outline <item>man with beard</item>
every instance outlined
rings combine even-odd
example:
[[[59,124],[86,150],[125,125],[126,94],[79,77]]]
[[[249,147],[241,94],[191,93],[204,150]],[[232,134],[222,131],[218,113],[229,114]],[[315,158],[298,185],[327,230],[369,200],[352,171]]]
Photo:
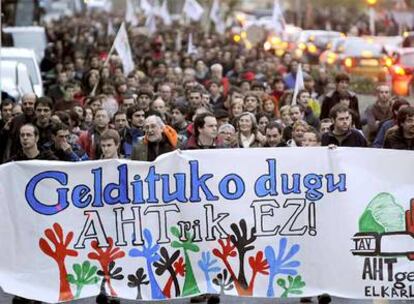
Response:
[[[338,104],[331,109],[330,114],[333,124],[330,131],[322,135],[321,146],[331,146],[362,147],[367,147],[367,142],[363,135],[357,130],[352,128],[352,117],[351,110],[346,105]]]
[[[391,128],[387,133],[385,137],[384,148],[391,149],[414,150],[414,107],[408,106],[400,109],[397,116],[397,120],[398,126]]]
[[[46,143],[51,141],[52,134],[51,125],[52,127],[51,120],[53,104],[51,98],[47,97],[41,97],[36,101],[35,108],[35,118],[36,116],[35,125],[39,131],[39,138],[38,145],[40,149],[45,149],[43,147]]]

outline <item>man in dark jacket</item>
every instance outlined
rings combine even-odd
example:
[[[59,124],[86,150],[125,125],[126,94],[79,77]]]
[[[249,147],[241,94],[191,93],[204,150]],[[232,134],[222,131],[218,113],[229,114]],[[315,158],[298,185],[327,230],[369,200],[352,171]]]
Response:
[[[330,114],[330,110],[337,104],[340,102],[340,96],[343,94],[348,94],[350,101],[349,108],[353,109],[359,115],[359,105],[357,95],[353,92],[349,91],[350,78],[347,74],[341,73],[335,77],[336,86],[336,90],[331,92],[327,93],[322,103],[320,119],[328,118]],[[358,118],[358,121],[354,121],[356,127],[358,128],[362,127]]]
[[[352,147],[367,147],[367,142],[361,132],[357,130],[352,128],[352,118],[351,111],[346,105],[338,104],[331,109],[330,114],[333,124],[330,131],[322,135],[322,146],[331,146],[329,145]]]
[[[33,160],[59,160],[50,150],[40,151],[37,146],[39,139],[39,132],[36,126],[32,124],[25,124],[20,128],[19,135],[21,145],[22,149],[17,152],[10,160],[12,161]]]
[[[390,129],[387,133],[385,137],[384,148],[393,149],[410,150],[414,150],[414,107],[408,106],[400,109],[398,113],[397,118],[398,127],[394,127]]]
[[[37,98],[34,93],[25,93],[22,98],[22,109],[23,113],[13,118],[10,124],[7,147],[5,154],[5,156],[7,159],[11,156],[15,155],[21,148],[20,144],[19,131],[22,126],[27,123],[34,123],[36,118],[35,113],[35,105]]]

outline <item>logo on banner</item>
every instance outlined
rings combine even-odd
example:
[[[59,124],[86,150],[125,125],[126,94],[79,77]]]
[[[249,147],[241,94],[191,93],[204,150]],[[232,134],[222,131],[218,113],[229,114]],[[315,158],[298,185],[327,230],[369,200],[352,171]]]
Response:
[[[410,206],[410,210],[405,210],[401,205],[397,203],[393,195],[386,193],[379,193],[368,205],[359,220],[359,232],[352,238],[354,246],[351,250],[353,255],[365,257],[362,269],[362,280],[368,283],[364,287],[364,294],[368,297],[397,298],[410,298],[414,297],[414,289],[413,285],[414,279],[414,199],[411,200]]]

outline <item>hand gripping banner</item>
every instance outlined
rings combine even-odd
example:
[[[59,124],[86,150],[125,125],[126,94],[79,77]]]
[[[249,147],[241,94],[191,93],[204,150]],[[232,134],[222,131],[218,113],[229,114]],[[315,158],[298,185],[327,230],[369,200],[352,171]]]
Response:
[[[324,293],[347,298],[373,298],[414,299],[414,190],[413,179],[414,153],[404,151],[340,148],[333,150],[322,148],[292,148],[179,151],[161,156],[154,163],[115,160],[74,163],[36,161],[10,163],[0,166],[0,241],[0,285],[8,293],[47,302],[63,302],[102,294],[118,298],[157,300],[186,297],[209,293],[239,296],[284,298],[312,296]]]

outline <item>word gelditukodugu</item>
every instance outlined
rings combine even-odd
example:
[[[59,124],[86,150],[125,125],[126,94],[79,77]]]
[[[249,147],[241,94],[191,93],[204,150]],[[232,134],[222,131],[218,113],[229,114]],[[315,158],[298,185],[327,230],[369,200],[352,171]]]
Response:
[[[319,201],[326,193],[346,191],[346,174],[335,175],[330,173],[322,174],[311,173],[304,175],[298,173],[290,174],[283,173],[278,174],[276,159],[267,159],[268,171],[256,179],[251,189],[246,189],[246,182],[242,177],[234,173],[230,173],[220,178],[211,173],[200,174],[199,162],[195,160],[188,161],[189,173],[160,174],[156,172],[156,166],[150,166],[145,177],[135,174],[131,181],[128,173],[129,169],[127,163],[117,166],[118,176],[118,182],[103,185],[103,169],[99,167],[91,170],[93,180],[89,185],[83,184],[67,187],[71,177],[64,171],[44,171],[32,177],[26,186],[25,195],[27,203],[36,212],[45,215],[53,215],[61,212],[71,205],[77,208],[93,207],[98,208],[108,206],[131,204],[135,205],[146,204],[154,204],[175,202],[186,203],[195,203],[203,201],[219,201],[220,197],[226,200],[238,200],[243,197],[246,191],[254,191],[257,198],[276,197],[280,193],[284,195],[304,193],[307,200],[312,201]],[[56,186],[57,198],[56,202],[40,201],[36,195],[36,189],[45,181]],[[217,180],[217,185],[213,190],[212,182]],[[161,187],[161,192],[157,191],[157,187]]]

